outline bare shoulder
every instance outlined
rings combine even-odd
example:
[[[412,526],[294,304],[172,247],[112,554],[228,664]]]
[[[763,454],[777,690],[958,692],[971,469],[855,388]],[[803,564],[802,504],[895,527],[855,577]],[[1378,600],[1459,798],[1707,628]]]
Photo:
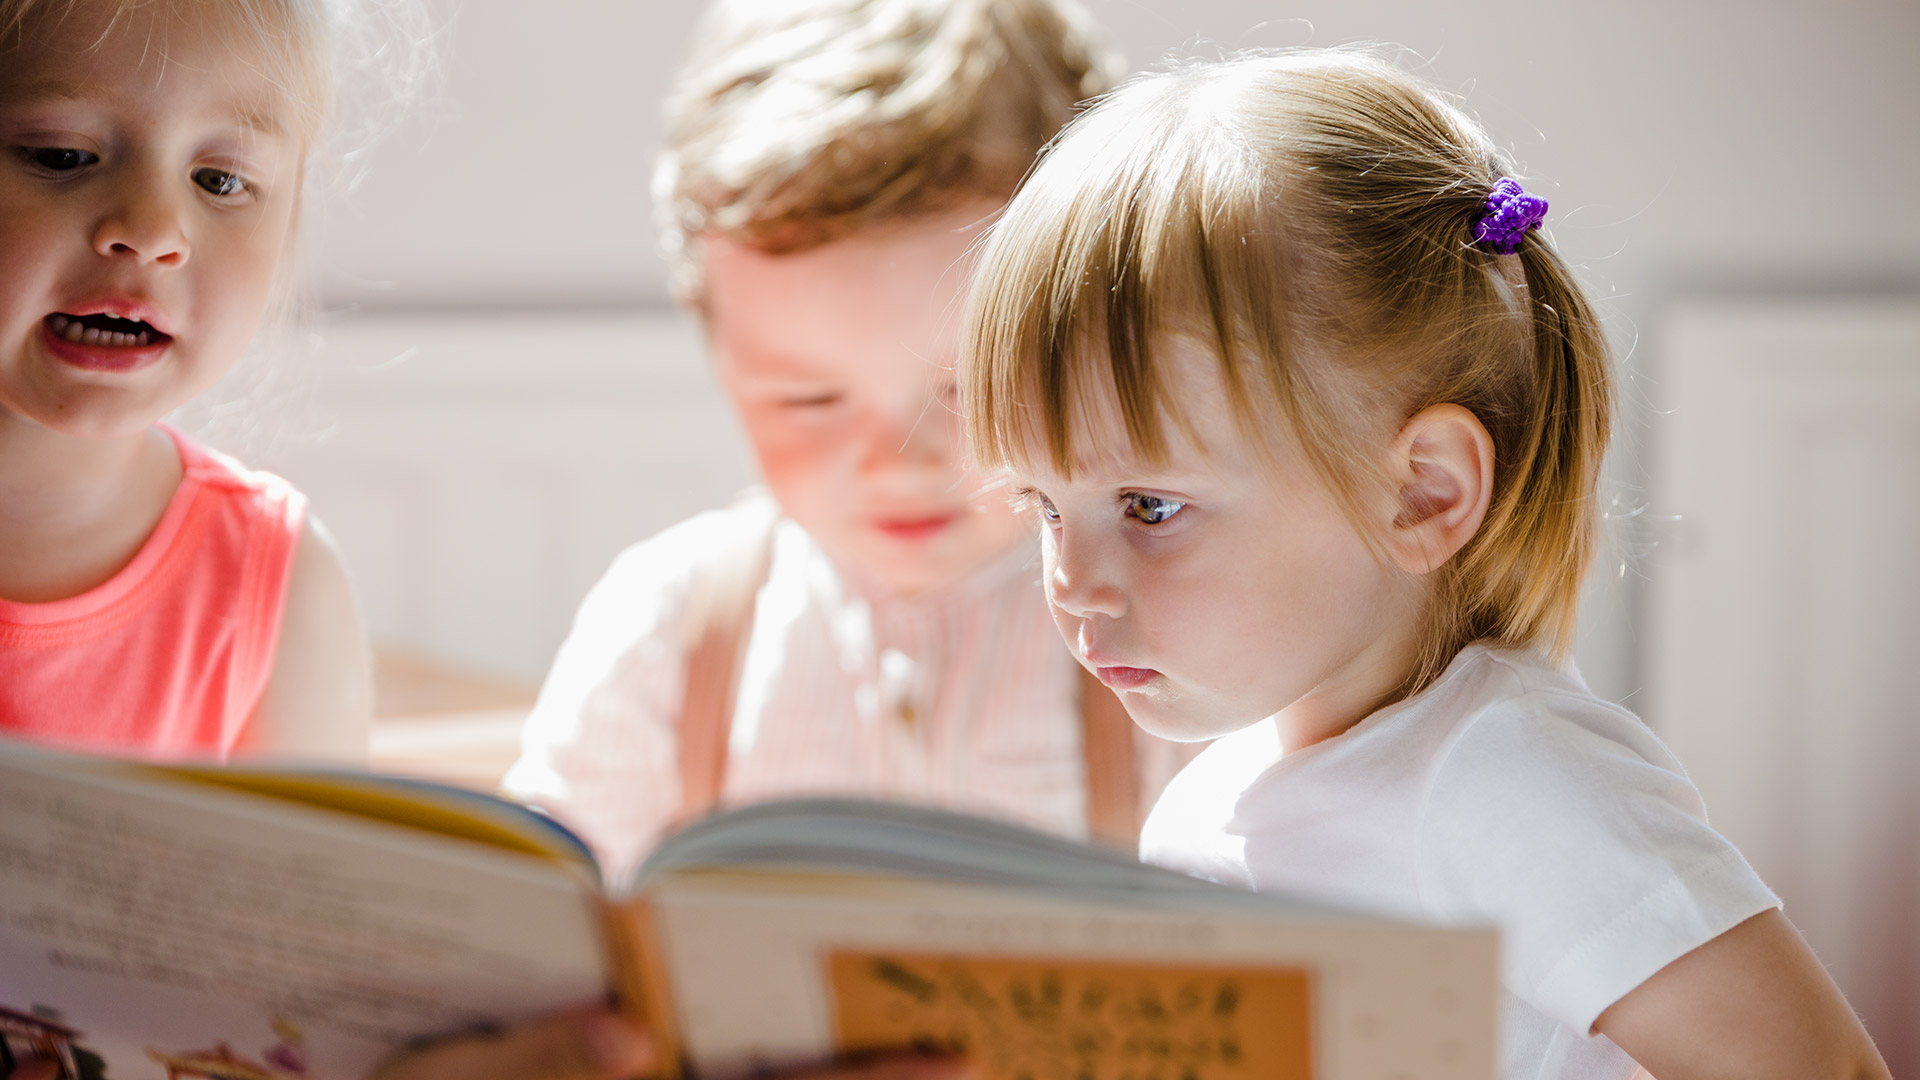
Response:
[[[241,749],[248,754],[324,759],[356,764],[365,763],[371,715],[371,668],[367,643],[346,572],[334,543],[322,524],[309,515],[300,536],[291,568],[276,650],[268,685],[250,723]]]
[[[1800,934],[1778,910],[1768,910],[1745,921],[1669,964],[1602,1013],[1595,1026],[1660,1080],[1745,1080],[1827,1078],[1831,1080],[1888,1080],[1888,1071],[1863,1027]]]

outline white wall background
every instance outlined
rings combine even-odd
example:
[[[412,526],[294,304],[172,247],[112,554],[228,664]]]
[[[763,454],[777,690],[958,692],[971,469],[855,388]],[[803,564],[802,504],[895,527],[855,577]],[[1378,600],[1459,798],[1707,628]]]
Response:
[[[1896,1077],[1920,1073],[1920,792],[1910,779],[1920,759],[1920,702],[1912,693],[1912,666],[1920,640],[1920,566],[1912,557],[1920,505],[1920,301],[1707,301],[1674,309],[1656,328],[1666,362],[1657,400],[1664,411],[1649,466],[1655,502],[1675,512],[1661,544],[1644,562],[1649,587],[1641,621],[1645,714],[1688,769],[1704,798],[1714,826],[1735,843],[1772,888],[1877,1037]]]
[[[1176,52],[1366,40],[1399,43],[1428,59],[1427,76],[1465,98],[1554,203],[1554,236],[1630,325],[1677,284],[1913,280],[1920,248],[1920,141],[1911,136],[1920,96],[1920,5],[1910,0],[1616,0],[1610,3],[1399,0],[1087,0],[1137,67]],[[350,201],[321,200],[310,235],[319,284],[329,300],[383,302],[637,303],[664,301],[664,272],[651,243],[646,179],[662,127],[659,105],[700,5],[692,0],[437,0],[446,18],[444,94],[375,152],[373,173]]]
[[[283,438],[250,455],[297,483],[344,552],[370,633],[386,649],[527,685],[539,683],[582,598],[621,548],[720,502],[752,480],[749,456],[730,410],[708,376],[697,328],[668,309],[570,309],[562,313],[510,308],[504,311],[367,313],[333,322],[326,332],[326,371],[308,413],[318,429],[310,438]]]

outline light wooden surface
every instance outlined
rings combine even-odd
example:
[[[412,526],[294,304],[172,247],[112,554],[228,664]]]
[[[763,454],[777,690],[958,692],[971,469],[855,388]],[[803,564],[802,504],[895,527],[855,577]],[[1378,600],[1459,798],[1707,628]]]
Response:
[[[377,649],[375,661],[375,720],[370,757],[375,770],[492,791],[518,755],[521,727],[536,697],[536,685],[476,672],[403,650]]]

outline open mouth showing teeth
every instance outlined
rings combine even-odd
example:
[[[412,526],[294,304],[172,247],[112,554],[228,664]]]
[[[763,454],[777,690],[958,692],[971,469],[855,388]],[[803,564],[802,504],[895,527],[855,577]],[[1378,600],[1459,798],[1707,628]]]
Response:
[[[104,314],[77,316],[55,313],[47,317],[46,323],[55,336],[73,343],[97,346],[132,348],[165,343],[171,338],[144,321],[124,319]]]

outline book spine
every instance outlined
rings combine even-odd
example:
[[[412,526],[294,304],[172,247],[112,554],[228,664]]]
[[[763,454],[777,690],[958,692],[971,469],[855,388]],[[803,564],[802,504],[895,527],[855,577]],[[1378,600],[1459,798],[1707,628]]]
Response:
[[[686,1073],[678,1023],[673,1009],[670,980],[664,966],[653,906],[646,898],[633,898],[621,903],[604,903],[603,912],[612,958],[616,1006],[622,1015],[648,1032],[657,1048],[660,1080],[682,1080]]]

